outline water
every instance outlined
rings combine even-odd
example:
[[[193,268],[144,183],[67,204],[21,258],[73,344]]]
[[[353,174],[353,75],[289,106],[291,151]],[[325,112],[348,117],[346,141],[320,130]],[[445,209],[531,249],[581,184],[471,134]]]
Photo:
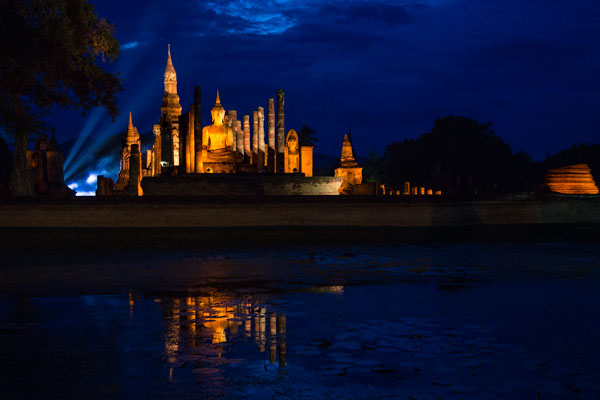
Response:
[[[5,257],[0,272],[2,295],[0,302],[0,383],[7,398],[253,398],[482,399],[493,398],[530,399],[600,399],[600,299],[600,247],[591,245],[500,244],[482,245],[329,248],[321,247],[292,247],[278,249],[188,251],[184,253],[56,254],[42,258],[38,255]]]

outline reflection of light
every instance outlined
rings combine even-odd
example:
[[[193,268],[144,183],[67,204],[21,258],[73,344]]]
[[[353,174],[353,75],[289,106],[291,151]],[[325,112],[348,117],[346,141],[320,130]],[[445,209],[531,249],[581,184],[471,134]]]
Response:
[[[94,196],[96,195],[95,191],[79,191],[81,192],[76,192],[76,196]]]
[[[90,185],[97,183],[97,175],[95,174],[90,174],[86,180],[86,183]]]
[[[99,107],[93,109],[86,121],[64,163],[65,179],[69,180],[84,166],[94,165],[97,161],[94,152],[104,144],[106,140],[126,127],[127,115],[121,115],[113,124],[104,108]],[[115,71],[118,71],[122,80],[126,80],[139,64],[139,59],[144,55],[144,51],[136,51],[134,52],[127,52],[127,56],[122,55],[116,62]],[[146,7],[144,14],[139,18],[138,31],[146,31],[148,26],[155,28],[163,22],[163,12],[156,6]],[[152,85],[144,85],[142,89],[137,91],[135,99],[146,99],[147,104],[153,96],[149,96],[154,88]],[[134,41],[120,47],[126,49],[135,47],[142,43]],[[137,108],[142,108],[143,104],[138,101]]]
[[[126,50],[134,48],[140,45],[140,43],[136,41],[132,41],[134,42],[131,42],[120,45],[120,47],[122,50]]]

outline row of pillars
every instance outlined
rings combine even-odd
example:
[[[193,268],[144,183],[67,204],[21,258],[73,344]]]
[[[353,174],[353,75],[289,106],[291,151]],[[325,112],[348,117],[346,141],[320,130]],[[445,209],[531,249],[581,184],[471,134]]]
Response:
[[[243,115],[243,121],[238,120],[237,110],[229,110],[227,116],[227,124],[233,133],[232,150],[241,153],[252,164],[256,164],[260,171],[263,167],[267,167],[272,172],[277,172],[283,164],[283,156],[285,145],[284,96],[283,90],[279,89],[277,93],[277,122],[275,112],[275,98],[268,98],[267,115],[267,135],[265,141],[265,111],[263,107],[258,107],[252,114],[252,136],[250,130],[250,115]]]
[[[403,190],[395,190],[392,188],[388,188],[384,185],[381,185],[381,195],[400,196],[442,196],[442,190],[436,190],[422,186],[411,186],[410,182],[404,182]]]

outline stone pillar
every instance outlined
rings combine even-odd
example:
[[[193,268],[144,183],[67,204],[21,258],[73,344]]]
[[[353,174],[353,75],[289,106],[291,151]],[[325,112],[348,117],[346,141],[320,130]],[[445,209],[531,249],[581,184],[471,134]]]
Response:
[[[249,115],[244,115],[243,120],[244,142],[244,152],[245,156],[249,159],[251,155],[252,151],[251,150],[251,139],[250,130]]]
[[[257,163],[258,155],[258,112],[254,110],[253,114],[253,118],[252,147],[252,164],[256,164]]]
[[[171,129],[172,157],[173,162],[173,166],[180,166],[180,132],[178,123],[172,123]]]
[[[265,144],[264,113],[264,107],[258,107],[257,116],[258,114],[258,160],[257,171],[260,172],[263,170],[266,163],[265,152]]]
[[[403,195],[410,195],[410,182],[406,181],[405,183],[404,181],[403,191]]]
[[[275,165],[276,161],[276,144],[275,135],[275,116],[274,99],[269,97],[268,102],[268,144],[266,164],[269,172],[276,172],[276,167]]]
[[[202,138],[201,113],[201,90],[200,86],[194,86],[194,141],[195,157],[194,155],[195,165],[194,172],[199,173],[202,171],[201,164]]]
[[[227,125],[231,130],[233,134],[232,147],[232,151],[237,151],[237,137],[236,133],[235,126],[237,119],[237,111],[235,110],[229,110],[228,112],[228,116]]]
[[[286,146],[285,139],[284,109],[284,92],[281,88],[277,92],[277,137],[276,139],[277,153],[276,157],[277,161],[276,171],[279,172],[283,170],[284,158],[284,150]]]
[[[245,153],[245,144],[244,142],[245,138],[244,133],[242,129],[241,121],[237,120],[235,122],[235,128],[237,140],[237,151],[241,153],[243,156]]]
[[[155,139],[153,153],[153,175],[156,176],[161,175],[162,170],[161,159],[162,161],[161,154],[162,142],[160,125],[156,123],[153,127],[153,132],[155,136]]]
[[[128,194],[130,196],[137,196],[141,195],[141,189],[140,185],[141,179],[141,162],[139,146],[138,144],[132,144],[131,147],[130,165],[129,174],[129,180],[127,188]]]
[[[186,144],[186,173],[190,174],[195,172],[195,111],[193,105],[188,112]]]

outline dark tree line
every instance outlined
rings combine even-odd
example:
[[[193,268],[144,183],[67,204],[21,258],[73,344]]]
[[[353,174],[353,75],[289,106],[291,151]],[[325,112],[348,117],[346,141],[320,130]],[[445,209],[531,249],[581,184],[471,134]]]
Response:
[[[411,182],[411,186],[423,186],[436,190],[441,190],[447,196],[461,198],[488,197],[535,190],[538,179],[538,167],[525,152],[513,153],[512,148],[493,132],[491,123],[482,124],[465,117],[455,116],[449,116],[441,118],[437,118],[431,131],[423,134],[416,138],[393,143],[386,147],[383,158],[379,160],[372,157],[365,167],[366,177],[379,175],[385,184],[396,189],[402,189],[404,182]]]

